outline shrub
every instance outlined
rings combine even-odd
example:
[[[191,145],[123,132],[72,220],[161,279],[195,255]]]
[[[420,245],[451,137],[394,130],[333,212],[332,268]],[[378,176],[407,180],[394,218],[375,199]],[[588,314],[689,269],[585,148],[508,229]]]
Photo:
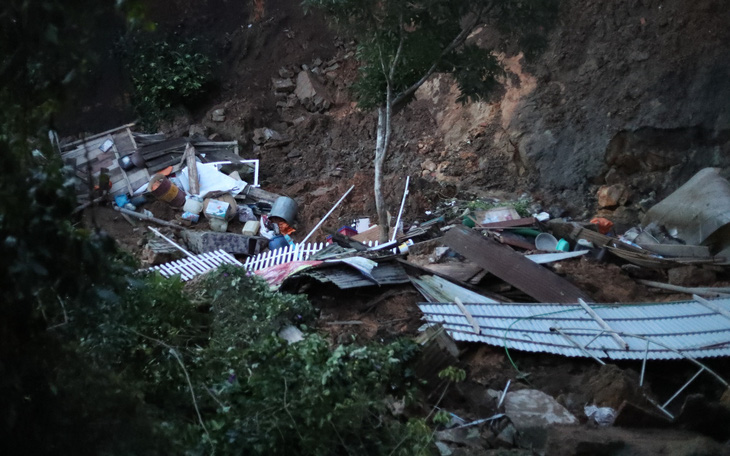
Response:
[[[149,130],[155,129],[160,121],[169,118],[176,108],[195,99],[205,92],[206,86],[213,81],[214,60],[207,53],[203,52],[201,43],[196,39],[155,41],[144,35],[134,35],[121,42],[121,49],[132,81],[134,93],[133,100],[137,113],[140,117],[143,127]]]

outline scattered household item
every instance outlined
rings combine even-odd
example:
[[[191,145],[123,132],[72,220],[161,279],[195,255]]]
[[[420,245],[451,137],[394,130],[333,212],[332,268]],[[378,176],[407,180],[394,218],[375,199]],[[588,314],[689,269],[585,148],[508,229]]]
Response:
[[[203,209],[203,199],[196,195],[188,195],[185,203],[183,207],[184,211],[195,214],[200,214]]]
[[[143,196],[139,195],[141,196],[136,196],[132,198],[131,198],[129,202],[136,207],[142,206],[143,205],[147,203],[147,199]]]
[[[181,216],[183,220],[185,220],[189,221],[193,223],[197,223],[199,220],[200,215],[197,213],[188,212],[186,211]]]
[[[479,210],[474,212],[474,218],[478,224],[484,224],[503,221],[520,219],[521,218],[517,212],[513,207],[498,207],[487,210]]]
[[[291,225],[293,224],[296,218],[298,208],[295,200],[285,196],[277,198],[273,205],[269,214],[269,217],[279,217]]]
[[[199,187],[199,195],[204,196],[212,192],[222,192],[229,193],[234,196],[242,192],[246,186],[246,182],[240,180],[236,180],[219,171],[214,164],[195,163],[198,176]],[[183,189],[189,191],[190,187],[189,172],[188,166],[178,174]]]
[[[124,195],[118,195],[114,197],[114,200],[117,206],[122,207],[123,207],[127,204],[131,202],[130,201],[127,195],[123,194]]]
[[[245,204],[241,204],[238,208],[237,216],[238,214],[238,219],[241,223],[245,223],[249,221],[257,221],[257,218],[252,208]]]
[[[271,251],[276,250],[280,248],[288,247],[290,245],[289,244],[283,235],[279,235],[274,237],[269,241],[268,247]]]
[[[246,221],[242,230],[242,234],[245,236],[255,236],[259,231],[260,226],[260,222],[255,220],[253,221]]]
[[[216,219],[226,220],[226,214],[229,208],[229,203],[223,201],[211,199],[206,199],[204,203],[204,213],[207,218],[212,219]]]
[[[120,158],[119,157],[118,161],[120,168],[121,168],[126,171],[131,169],[135,167],[135,166],[130,157],[131,156],[125,156]]]
[[[161,174],[155,174],[150,181],[149,186],[150,191],[156,198],[169,204],[174,207],[182,207],[185,203],[185,192],[181,190],[176,186],[165,176]]]
[[[602,426],[611,426],[616,418],[616,412],[613,408],[609,407],[599,407],[595,405],[588,405],[584,407],[584,412],[586,417],[594,421],[597,425]]]
[[[564,239],[560,239],[557,243],[555,250],[561,252],[569,252],[570,250],[570,246],[568,242]]]
[[[228,223],[225,219],[219,218],[210,218],[209,222],[211,230],[222,233],[226,232],[228,227]]]
[[[599,233],[606,235],[610,231],[614,224],[610,220],[600,217],[591,219],[589,223],[596,225],[598,228]]]
[[[557,251],[558,241],[552,234],[546,233],[540,233],[535,239],[535,247],[539,250],[552,252]]]

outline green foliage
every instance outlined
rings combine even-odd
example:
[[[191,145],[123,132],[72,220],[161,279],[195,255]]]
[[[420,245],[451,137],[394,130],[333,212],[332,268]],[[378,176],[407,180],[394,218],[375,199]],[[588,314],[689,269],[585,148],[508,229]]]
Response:
[[[463,382],[466,378],[466,373],[463,369],[452,366],[450,366],[438,372],[438,378],[445,379],[451,382]]]
[[[120,43],[120,48],[133,84],[134,94],[133,101],[144,128],[154,131],[160,121],[168,119],[180,105],[191,102],[204,93],[207,85],[212,82],[215,63],[197,39],[155,39],[155,35],[141,32],[129,36]]]
[[[536,56],[546,45],[545,35],[557,18],[557,0],[518,1],[514,0],[431,0],[419,3],[406,0],[303,0],[304,10],[321,9],[345,32],[358,39],[357,57],[360,63],[358,81],[352,86],[358,98],[359,106],[368,109],[385,104],[389,70],[398,57],[390,84],[394,97],[421,81],[435,64],[437,70],[455,75],[460,92],[459,102],[482,100],[498,86],[497,79],[503,72],[491,49],[484,49],[472,44],[462,44],[449,50],[449,46],[462,30],[462,26],[479,14],[487,24],[494,23],[496,29],[504,35],[515,37],[528,58]]]

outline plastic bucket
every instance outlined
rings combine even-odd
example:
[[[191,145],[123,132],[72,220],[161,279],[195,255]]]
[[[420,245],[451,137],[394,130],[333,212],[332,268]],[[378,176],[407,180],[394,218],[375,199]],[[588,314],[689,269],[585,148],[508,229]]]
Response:
[[[151,179],[149,185],[149,189],[156,198],[169,204],[174,207],[182,207],[185,203],[185,192],[180,189],[176,186],[165,176],[161,174],[155,174]]]
[[[540,233],[535,239],[535,245],[537,249],[550,252],[554,252],[558,244],[558,241],[555,237],[548,233]]]
[[[271,251],[281,248],[287,247],[289,245],[287,241],[284,236],[280,235],[273,237],[269,242],[268,247]]]
[[[298,206],[295,200],[288,197],[280,197],[275,200],[269,215],[271,217],[279,217],[285,221],[291,226],[296,218]]]

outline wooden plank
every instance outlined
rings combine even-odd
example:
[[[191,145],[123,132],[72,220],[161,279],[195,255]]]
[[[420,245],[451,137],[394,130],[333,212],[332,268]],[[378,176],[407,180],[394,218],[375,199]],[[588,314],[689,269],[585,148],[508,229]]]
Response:
[[[536,250],[536,247],[534,243],[534,239],[530,238],[530,240],[526,237],[518,234],[506,231],[500,233],[498,238],[501,243],[527,250]]]
[[[129,178],[125,170],[120,166],[118,161],[121,157],[121,156],[117,147],[112,137],[112,150],[115,157],[115,161],[117,165],[121,171],[122,176],[127,188],[128,194],[131,195],[133,194],[132,186]]]
[[[244,199],[248,201],[253,201],[255,202],[260,201],[267,202],[273,204],[277,198],[278,198],[282,195],[275,194],[264,190],[258,187],[252,187],[251,185],[247,185],[243,192],[238,195],[236,195],[236,199]]]
[[[536,264],[513,250],[479,234],[475,231],[463,227],[457,226],[448,231],[444,238],[444,243],[457,252],[496,276],[528,294],[539,302],[575,304],[580,299],[591,300],[590,297],[571,283],[557,275],[548,269]]]
[[[84,144],[81,144],[76,148],[67,152],[62,153],[61,156],[63,159],[70,158],[84,157],[89,154],[96,150],[97,150],[101,153],[100,147],[104,140],[102,137],[97,139],[88,141]],[[84,145],[87,147],[85,149]]]
[[[129,134],[128,136],[127,130],[120,132],[116,133],[112,138],[117,149],[117,152],[121,158],[122,157],[132,154],[135,150],[135,146]]]
[[[188,142],[187,138],[174,138],[168,140],[144,146],[139,149],[140,152],[146,160],[168,154],[173,151],[178,149],[182,152]]]
[[[99,138],[118,131],[122,129],[129,128],[135,125],[135,123],[130,123],[125,125],[96,134],[64,145],[61,148],[66,149],[76,145],[81,144],[85,141],[89,141],[93,139]]]

